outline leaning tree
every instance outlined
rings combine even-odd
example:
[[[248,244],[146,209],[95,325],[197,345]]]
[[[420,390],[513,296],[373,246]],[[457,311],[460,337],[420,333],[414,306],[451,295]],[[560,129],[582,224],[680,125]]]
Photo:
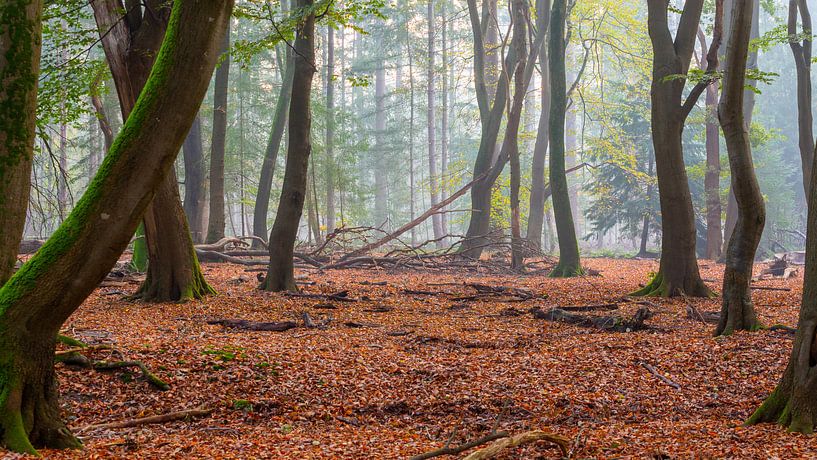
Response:
[[[685,166],[682,139],[685,121],[709,82],[701,82],[695,86],[684,101],[683,96],[704,0],[690,0],[685,3],[674,39],[671,32],[668,19],[669,7],[667,0],[648,0],[648,29],[653,48],[653,77],[651,91],[651,123],[659,190],[662,221],[662,249],[659,271],[649,284],[633,294],[643,295],[672,296],[682,294],[699,297],[711,296],[711,292],[702,281],[696,257],[696,232],[694,211]]]
[[[755,173],[747,124],[744,115],[744,90],[746,82],[746,69],[753,13],[750,0],[735,0],[733,5],[722,98],[718,112],[727,147],[731,173],[731,183],[738,209],[736,225],[728,243],[723,283],[723,303],[715,335],[727,335],[737,330],[754,330],[760,327],[752,303],[750,285],[755,254],[761,238],[765,221],[765,209],[764,202]]]
[[[40,56],[42,2],[38,0],[21,0],[5,3],[0,8],[0,286],[10,277],[15,264],[24,227],[29,198],[37,99],[37,87]]]
[[[4,446],[14,451],[36,454],[35,447],[67,448],[81,445],[61,419],[56,378],[53,365],[56,338],[62,324],[80,305],[112,268],[128,243],[156,191],[165,179],[188,132],[209,84],[223,34],[232,9],[232,1],[176,0],[164,41],[144,90],[91,184],[66,220],[40,249],[0,290],[0,401],[0,434]],[[39,40],[33,39],[37,15],[33,14],[22,31],[12,35],[14,44],[32,54]],[[0,80],[0,94],[9,91],[8,80]],[[15,2],[6,13],[26,2]]]

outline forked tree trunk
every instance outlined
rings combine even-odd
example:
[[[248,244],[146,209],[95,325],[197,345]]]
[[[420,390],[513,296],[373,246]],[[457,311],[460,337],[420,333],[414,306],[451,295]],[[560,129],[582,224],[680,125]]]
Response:
[[[529,244],[536,248],[541,249],[542,245],[543,230],[546,198],[545,193],[545,165],[549,139],[550,93],[550,75],[548,69],[547,47],[542,45],[539,58],[541,71],[541,109],[533,154],[531,172],[531,187],[528,223],[526,238]],[[549,26],[550,8],[550,0],[537,0],[537,17],[542,14],[545,27]],[[546,29],[541,33],[547,33]]]
[[[173,163],[194,118],[208,85],[217,54],[216,50],[232,8],[232,1],[212,2],[185,0],[175,3],[166,39],[158,58],[155,71],[94,180],[67,219],[40,249],[0,290],[0,397],[0,430],[3,446],[17,452],[36,453],[34,446],[60,448],[80,446],[61,419],[53,362],[56,336],[62,324],[79,306],[111,269],[129,242],[154,193]]]
[[[582,274],[578,244],[576,236],[565,169],[565,123],[566,101],[565,34],[566,0],[554,0],[550,20],[549,60],[548,64],[551,80],[550,137],[550,182],[559,248],[559,261],[552,271],[550,276],[559,277],[570,277]]]
[[[490,232],[491,194],[494,182],[498,174],[488,174],[493,168],[501,170],[502,165],[494,163],[497,140],[509,94],[508,77],[494,79],[496,50],[485,49],[492,39],[491,35],[495,32],[495,1],[487,0],[483,4],[483,13],[481,19],[475,0],[468,0],[468,7],[471,26],[474,37],[474,70],[476,93],[480,114],[481,128],[480,144],[473,171],[473,179],[485,177],[471,188],[471,215],[465,238],[459,252],[466,257],[479,258],[486,244],[487,237]],[[515,67],[516,57],[515,52],[509,51],[505,59],[504,69],[511,69]]]
[[[686,2],[674,41],[670,31],[667,17],[669,4],[664,0],[648,0],[648,27],[654,51],[651,97],[651,122],[658,180],[662,221],[662,250],[659,272],[648,285],[633,294],[644,295],[673,296],[683,294],[697,297],[708,296],[712,293],[701,280],[696,255],[696,232],[694,214],[683,155],[682,136],[685,121],[689,112],[705,86],[697,86],[684,103],[682,97],[686,80],[670,78],[674,75],[685,75],[688,70],[694,48],[695,37],[700,20],[703,0],[690,0]]]
[[[19,245],[24,229],[30,191],[30,181],[35,133],[37,90],[40,57],[42,1],[37,0],[3,3],[0,7],[0,47],[0,140],[0,196],[0,287],[12,275],[17,256]]]
[[[209,218],[206,243],[214,243],[224,237],[225,219],[225,161],[228,97],[229,72],[230,62],[229,56],[230,36],[229,24],[228,29],[221,47],[222,60],[217,68],[214,85],[214,104],[210,169],[210,187]]]
[[[757,330],[760,326],[752,304],[750,284],[755,255],[765,223],[765,209],[762,195],[755,175],[748,130],[744,116],[743,98],[745,83],[746,64],[752,23],[752,13],[751,0],[735,0],[733,5],[731,29],[725,71],[723,97],[719,107],[719,116],[726,141],[732,176],[732,186],[738,206],[738,220],[727,249],[723,286],[723,301],[719,322],[714,335],[728,335],[737,330]]]
[[[175,168],[171,165],[171,172],[164,176],[164,183],[145,213],[144,236],[148,259],[146,278],[134,297],[150,302],[179,301],[201,298],[213,291],[203,279],[178,191]],[[129,16],[120,18],[124,7],[120,0],[97,0],[93,5],[101,40],[117,90],[123,119],[127,119],[141,94],[151,71],[164,35],[169,15],[169,5],[159,0],[154,0],[147,5],[144,12],[138,8],[129,8]]]
[[[298,25],[294,48],[294,75],[289,119],[288,148],[284,182],[275,221],[269,239],[270,263],[263,288],[269,291],[297,290],[294,274],[293,252],[303,208],[306,190],[309,159],[311,152],[310,132],[311,128],[311,87],[315,69],[314,35],[315,31],[315,14],[313,10]],[[311,8],[313,0],[296,0],[297,9]]]

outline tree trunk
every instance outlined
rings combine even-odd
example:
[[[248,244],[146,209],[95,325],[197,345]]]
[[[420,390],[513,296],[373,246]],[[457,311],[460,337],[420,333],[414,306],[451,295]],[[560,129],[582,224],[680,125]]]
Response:
[[[0,7],[0,37],[13,37],[0,40],[0,99],[0,148],[0,287],[11,277],[17,259],[18,249],[24,230],[29,199],[35,128],[39,66],[40,59],[42,2],[37,0],[7,3]]]
[[[289,118],[288,152],[283,186],[275,221],[269,239],[270,263],[263,287],[269,291],[298,290],[295,283],[293,258],[294,246],[302,213],[306,189],[309,158],[311,151],[310,133],[311,129],[311,88],[315,67],[314,48],[315,14],[312,10],[298,27],[294,48],[294,75]],[[311,8],[314,0],[296,0],[297,9]]]
[[[436,98],[435,93],[435,31],[434,0],[428,0],[427,11],[427,107],[427,139],[429,174],[430,194],[431,206],[435,206],[440,201],[437,165],[435,107]],[[441,214],[434,214],[432,218],[433,235],[438,248],[442,247],[444,243],[441,239],[443,237],[442,218]]]
[[[34,446],[60,448],[80,446],[62,421],[53,366],[55,338],[62,324],[79,306],[111,269],[127,245],[156,189],[174,161],[206,91],[215,61],[216,47],[230,14],[232,1],[221,2],[178,2],[173,10],[166,40],[157,60],[157,68],[164,70],[154,73],[94,180],[70,215],[45,244],[0,290],[0,346],[4,351],[0,360],[0,429],[3,445],[16,452],[36,453]]]
[[[798,33],[797,28],[798,9],[801,22],[802,33],[806,36],[801,40],[790,40],[789,44],[795,60],[798,116],[798,142],[801,159],[803,175],[803,184],[805,195],[809,197],[809,183],[813,161],[815,145],[813,131],[811,72],[812,54],[811,34],[812,24],[807,0],[789,0],[788,34],[795,37]]]
[[[548,63],[547,47],[542,45],[539,58],[541,70],[541,109],[533,154],[531,172],[531,185],[529,213],[526,237],[529,244],[538,249],[542,248],[543,227],[545,210],[545,165],[549,139],[550,93],[550,76],[547,63]],[[544,24],[549,24],[550,8],[550,0],[537,0],[537,14],[545,15]]]
[[[178,191],[175,168],[171,165],[171,172],[164,176],[165,183],[158,190],[145,215],[144,232],[144,241],[147,247],[148,262],[146,279],[135,296],[143,300],[157,302],[187,300],[201,297],[213,291],[203,279]],[[123,120],[129,117],[147,81],[164,35],[170,13],[167,5],[159,0],[147,6],[144,13],[136,7],[128,10],[133,17],[127,17],[128,21],[122,21],[120,16],[124,8],[119,0],[99,0],[93,4],[97,24],[104,50],[112,73],[119,97]]]
[[[738,220],[727,249],[723,288],[723,300],[720,319],[714,335],[728,335],[737,330],[755,330],[760,327],[752,303],[750,285],[755,255],[765,223],[765,211],[763,199],[755,174],[750,145],[748,127],[745,123],[743,101],[747,55],[752,24],[752,5],[745,5],[753,0],[735,0],[733,7],[725,73],[723,98],[719,107],[719,116],[726,141],[732,176],[732,186],[738,206]]]
[[[334,61],[334,29],[331,25],[327,27],[327,41],[326,48],[327,52],[326,71],[326,129],[325,146],[327,159],[326,172],[326,234],[329,235],[335,230],[336,225],[335,216],[336,212],[335,207],[335,170],[334,145],[334,113],[335,109],[334,92],[334,70],[335,66]]]
[[[565,0],[554,0],[550,20],[549,60],[548,64],[551,78],[551,101],[549,138],[550,142],[550,180],[554,213],[560,253],[558,263],[550,275],[556,277],[570,277],[582,274],[578,244],[576,236],[565,169],[565,117],[566,107],[565,34],[566,4]]]
[[[230,43],[230,27],[229,27],[221,45],[220,54],[223,58],[216,71],[214,86],[214,103],[210,168],[210,183],[209,218],[206,242],[213,243],[224,237],[225,217],[225,207],[224,203],[225,197],[225,168],[224,163],[225,159],[229,77],[230,57],[229,51]]]
[[[410,198],[410,217],[412,221],[415,219],[416,209],[416,203],[415,192],[416,188],[415,173],[414,146],[415,141],[414,137],[415,119],[415,94],[413,66],[413,54],[410,39],[410,33],[408,32],[406,45],[408,57],[409,79],[410,104],[409,127],[409,176]],[[412,246],[418,245],[416,227],[411,227],[411,238]]]
[[[441,71],[442,97],[441,118],[440,161],[441,165],[440,172],[440,201],[445,200],[447,193],[449,154],[449,75],[448,48],[449,44],[448,39],[448,28],[451,22],[447,16],[447,3],[442,1],[441,8],[441,15],[443,19],[443,23],[441,29]],[[440,224],[443,236],[448,234],[448,223],[447,214],[444,207],[440,216]],[[445,239],[440,241],[440,247],[445,247],[446,243]]]
[[[387,151],[385,136],[386,132],[386,116],[385,109],[386,87],[385,61],[381,58],[376,61],[375,80],[375,124],[374,128],[376,157],[375,164],[375,219],[374,226],[390,229],[388,209],[388,163],[386,159]]]
[[[471,215],[465,238],[459,252],[466,257],[479,258],[485,246],[490,229],[491,194],[494,182],[504,164],[495,164],[496,143],[507,103],[509,88],[508,78],[500,78],[496,82],[492,77],[493,73],[490,68],[496,49],[485,48],[490,46],[495,17],[490,17],[491,5],[495,5],[495,1],[491,0],[484,1],[483,17],[480,19],[475,0],[468,0],[468,7],[471,26],[474,37],[474,71],[477,100],[480,112],[481,130],[480,144],[473,171],[473,179],[484,177],[471,188]],[[517,56],[510,50],[505,58],[504,70],[515,68]],[[496,174],[488,174],[493,169],[498,170]],[[483,33],[483,25],[487,30],[487,35]]]
[[[183,153],[185,169],[185,194],[183,206],[190,227],[190,231],[194,243],[203,243],[204,237],[205,173],[203,149],[201,135],[201,119],[197,115],[183,146]]]
[[[511,268],[518,271],[524,271],[524,257],[521,233],[520,198],[521,172],[519,154],[518,138],[521,116],[527,92],[527,83],[525,79],[525,74],[528,63],[527,58],[527,0],[514,0],[512,4],[513,24],[513,38],[511,46],[513,46],[516,54],[519,58],[514,75],[514,93],[508,118],[502,149],[507,151],[510,164],[511,179],[510,185],[512,253]],[[534,61],[529,64],[534,66]]]
[[[266,148],[261,170],[253,217],[253,234],[260,238],[268,237],[267,224],[267,218],[271,196],[272,183],[281,143],[288,120],[294,73],[294,59],[293,54],[287,46],[285,69],[282,69],[282,79],[281,86],[276,104],[273,122]],[[257,247],[255,242],[253,247]]]
[[[720,258],[723,245],[723,237],[721,225],[722,209],[720,195],[720,161],[719,138],[720,132],[717,118],[718,86],[714,84],[709,84],[706,89],[705,103],[706,107],[705,122],[706,168],[704,183],[706,202],[706,220],[707,226],[706,245],[706,259],[716,260]],[[697,35],[700,43],[702,56],[707,50],[706,40],[703,30],[699,27]]]
[[[692,203],[683,156],[682,135],[685,121],[691,107],[705,87],[697,87],[683,104],[681,99],[686,80],[666,78],[672,75],[686,74],[691,60],[695,38],[700,19],[703,0],[692,0],[686,2],[674,41],[670,32],[667,18],[668,6],[664,0],[648,0],[648,27],[654,51],[651,97],[651,122],[658,180],[662,221],[662,250],[659,272],[648,285],[633,294],[645,295],[672,296],[682,294],[699,297],[710,296],[710,292],[701,279],[696,256],[696,230]]]

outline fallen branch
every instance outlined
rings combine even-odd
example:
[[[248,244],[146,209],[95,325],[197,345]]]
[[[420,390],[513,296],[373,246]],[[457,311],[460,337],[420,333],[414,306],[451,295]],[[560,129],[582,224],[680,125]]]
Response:
[[[666,377],[657,371],[657,369],[651,365],[645,362],[641,361],[639,365],[658,378],[663,382],[668,385],[676,389],[676,390],[680,390],[681,386],[677,383]]]
[[[259,322],[237,319],[219,319],[217,320],[207,321],[207,324],[214,325],[221,325],[230,328],[254,331],[262,331],[283,332],[297,327],[296,323],[291,321],[277,322]]]
[[[583,312],[590,311],[611,311],[616,310],[620,307],[615,303],[607,303],[605,304],[588,305],[576,306],[563,306],[558,308],[565,311]]]
[[[701,322],[707,323],[714,324],[718,323],[720,316],[720,312],[701,312],[693,305],[687,302],[686,311],[687,318]]]
[[[290,292],[286,292],[282,294],[288,297],[303,298],[322,299],[339,301],[344,302],[355,302],[359,299],[348,297],[348,291],[344,290],[331,294],[316,294],[310,293]]]
[[[793,335],[796,333],[797,329],[785,325],[779,324],[775,324],[777,325],[773,325],[768,328],[769,331],[777,331],[779,330],[791,335]]]
[[[213,411],[213,409],[197,408],[153,416],[107,423],[87,426],[77,432],[84,432],[103,429],[110,429],[127,428],[151,424],[156,424],[182,420],[188,420],[197,417],[202,417],[209,416]]]
[[[567,438],[557,435],[536,430],[516,435],[511,437],[507,437],[499,440],[487,447],[476,451],[467,456],[462,460],[483,460],[492,458],[507,448],[520,446],[539,441],[547,441],[557,446],[563,456],[567,456],[569,441]]]
[[[221,239],[215,243],[209,244],[201,244],[195,245],[195,249],[205,251],[223,251],[227,246],[231,244],[236,247],[245,247],[249,245],[241,239],[238,238],[226,237]]]
[[[425,460],[436,457],[446,455],[457,455],[465,451],[489,442],[499,439],[509,437],[509,433],[502,431],[489,434],[477,439],[458,446],[452,447],[446,446],[442,448],[416,455],[411,457],[409,460]]]
[[[791,291],[791,288],[782,288],[776,287],[762,286],[752,285],[749,287],[753,290],[757,290],[778,291],[782,291],[787,292]]]

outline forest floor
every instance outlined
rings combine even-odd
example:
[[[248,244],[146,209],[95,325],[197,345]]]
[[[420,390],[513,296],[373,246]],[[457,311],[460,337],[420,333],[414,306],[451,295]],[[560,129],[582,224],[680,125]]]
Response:
[[[452,445],[475,439],[497,428],[514,434],[539,429],[568,437],[573,458],[808,457],[817,452],[817,439],[788,433],[774,425],[742,427],[743,422],[774,387],[787,361],[793,337],[783,331],[761,331],[714,339],[713,325],[686,319],[686,300],[653,299],[651,330],[618,333],[536,319],[528,309],[619,302],[619,315],[631,315],[640,305],[619,301],[658,269],[655,261],[588,259],[584,263],[602,276],[552,280],[543,275],[503,276],[440,272],[405,272],[341,270],[322,273],[302,271],[305,292],[326,294],[348,289],[350,301],[290,297],[256,291],[256,275],[237,265],[205,265],[205,273],[221,295],[182,304],[147,304],[122,300],[121,293],[135,290],[135,282],[99,288],[67,323],[64,332],[89,343],[110,343],[130,359],[142,360],[172,387],[163,392],[125,374],[58,367],[64,411],[70,425],[84,439],[85,450],[71,452],[43,451],[48,458],[343,458],[378,459],[403,458],[443,446],[455,430]],[[762,323],[796,326],[803,271],[795,279],[761,281],[759,285],[791,289],[753,291]],[[91,425],[199,407],[215,409],[209,417],[123,429],[83,429]],[[299,327],[283,332],[252,332],[207,324],[207,320],[297,321]],[[496,296],[457,301],[476,293],[463,282],[523,288],[537,294],[529,300]],[[544,442],[509,451],[502,458],[559,458],[559,451]],[[712,288],[719,289],[722,265],[702,260],[702,274]],[[332,315],[326,329],[301,327],[303,311],[317,323]],[[690,301],[701,311],[719,310],[719,298]],[[646,370],[642,361],[681,387],[677,390]],[[110,359],[108,350],[90,352],[93,359]]]

